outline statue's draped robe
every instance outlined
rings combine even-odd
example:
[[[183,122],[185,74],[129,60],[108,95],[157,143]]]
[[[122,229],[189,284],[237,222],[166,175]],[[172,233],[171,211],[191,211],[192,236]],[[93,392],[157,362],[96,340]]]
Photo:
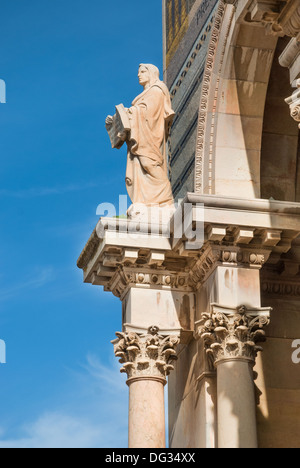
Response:
[[[133,203],[142,203],[148,205],[156,204],[160,205],[173,204],[173,196],[170,182],[168,178],[168,173],[166,157],[166,141],[168,134],[174,115],[171,105],[169,91],[162,81],[157,81],[134,100],[131,107],[128,111],[129,118],[131,123],[131,131],[128,143],[128,154],[126,178],[126,184],[128,193]]]

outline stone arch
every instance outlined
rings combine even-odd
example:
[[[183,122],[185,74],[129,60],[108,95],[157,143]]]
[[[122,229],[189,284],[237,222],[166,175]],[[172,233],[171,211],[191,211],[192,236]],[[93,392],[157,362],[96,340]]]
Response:
[[[281,66],[279,62],[280,56],[286,48],[290,38],[285,37],[279,39],[272,67],[267,94],[264,118],[262,138],[261,163],[261,196],[266,199],[273,198],[277,200],[296,202],[300,202],[300,169],[299,164],[300,160],[299,131],[297,122],[292,119],[290,114],[290,110],[284,99],[291,93],[289,70]]]
[[[261,150],[265,105],[271,69],[278,40],[276,36],[267,34],[262,22],[252,21],[249,17],[249,12],[245,6],[245,2],[237,2],[235,6],[221,0],[219,6],[207,58],[206,75],[204,79],[199,115],[195,170],[195,191],[199,193],[248,198],[261,198],[261,180],[260,168]]]

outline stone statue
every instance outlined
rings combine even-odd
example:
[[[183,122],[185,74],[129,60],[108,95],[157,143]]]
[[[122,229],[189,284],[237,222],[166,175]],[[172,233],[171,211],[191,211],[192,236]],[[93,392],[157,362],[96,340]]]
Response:
[[[143,204],[149,206],[153,205],[164,206],[173,205],[173,198],[171,186],[168,176],[168,172],[166,156],[166,143],[175,113],[172,109],[170,95],[167,87],[159,78],[159,69],[153,65],[147,64],[141,64],[138,72],[139,83],[144,87],[144,91],[133,101],[131,108],[126,109],[121,105],[116,107],[117,113],[114,117],[108,116],[106,120],[106,127],[110,135],[113,147],[120,148],[126,140],[128,150],[126,180],[127,190],[133,204]]]

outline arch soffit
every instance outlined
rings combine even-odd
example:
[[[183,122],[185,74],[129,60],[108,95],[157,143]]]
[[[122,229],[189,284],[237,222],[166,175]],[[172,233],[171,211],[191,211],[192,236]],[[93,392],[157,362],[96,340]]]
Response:
[[[286,14],[286,8],[290,6],[297,17],[299,3],[292,0],[288,0],[282,11],[283,2],[275,0],[253,1],[245,0],[229,1],[220,0],[209,47],[200,105],[195,166],[195,191],[199,193],[231,195],[242,195],[248,198],[260,198],[260,158],[263,118],[268,84],[278,37],[286,34],[295,37],[299,29],[293,20],[294,30],[290,27],[291,17]],[[282,16],[284,11],[285,31],[279,21]],[[266,9],[269,5],[272,15]]]

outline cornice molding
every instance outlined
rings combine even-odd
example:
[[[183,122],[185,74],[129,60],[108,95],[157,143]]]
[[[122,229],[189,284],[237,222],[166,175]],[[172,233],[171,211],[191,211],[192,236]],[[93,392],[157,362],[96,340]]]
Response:
[[[293,281],[278,279],[271,278],[262,280],[261,289],[262,295],[286,297],[293,298],[299,300],[300,298],[300,281]]]
[[[160,229],[158,234],[151,235],[151,226],[146,223],[142,225],[143,231],[135,235],[127,229],[131,220],[101,219],[78,260],[78,266],[84,270],[84,282],[103,286],[122,300],[132,287],[162,290],[168,290],[185,293],[197,291],[218,265],[225,265],[237,268],[253,268],[260,269],[271,257],[279,262],[281,254],[289,251],[294,240],[300,234],[300,204],[261,200],[247,200],[195,194],[188,193],[183,203],[189,206],[187,212],[180,207],[171,221],[168,236],[164,226]],[[176,237],[174,233],[178,218],[184,227],[187,222],[197,234],[202,230],[203,237],[196,242],[188,241],[184,234]]]
[[[240,268],[261,269],[264,264],[268,259],[271,253],[271,250],[259,250],[241,247],[236,247],[222,246],[208,244],[201,252],[198,260],[190,272],[189,277],[189,284],[197,291],[218,266],[227,266]]]
[[[284,36],[295,37],[299,34],[300,28],[300,6],[298,0],[253,0],[251,4],[249,5],[248,10],[250,14],[251,21],[256,22],[260,22],[266,29],[268,34],[271,34],[277,36]]]

